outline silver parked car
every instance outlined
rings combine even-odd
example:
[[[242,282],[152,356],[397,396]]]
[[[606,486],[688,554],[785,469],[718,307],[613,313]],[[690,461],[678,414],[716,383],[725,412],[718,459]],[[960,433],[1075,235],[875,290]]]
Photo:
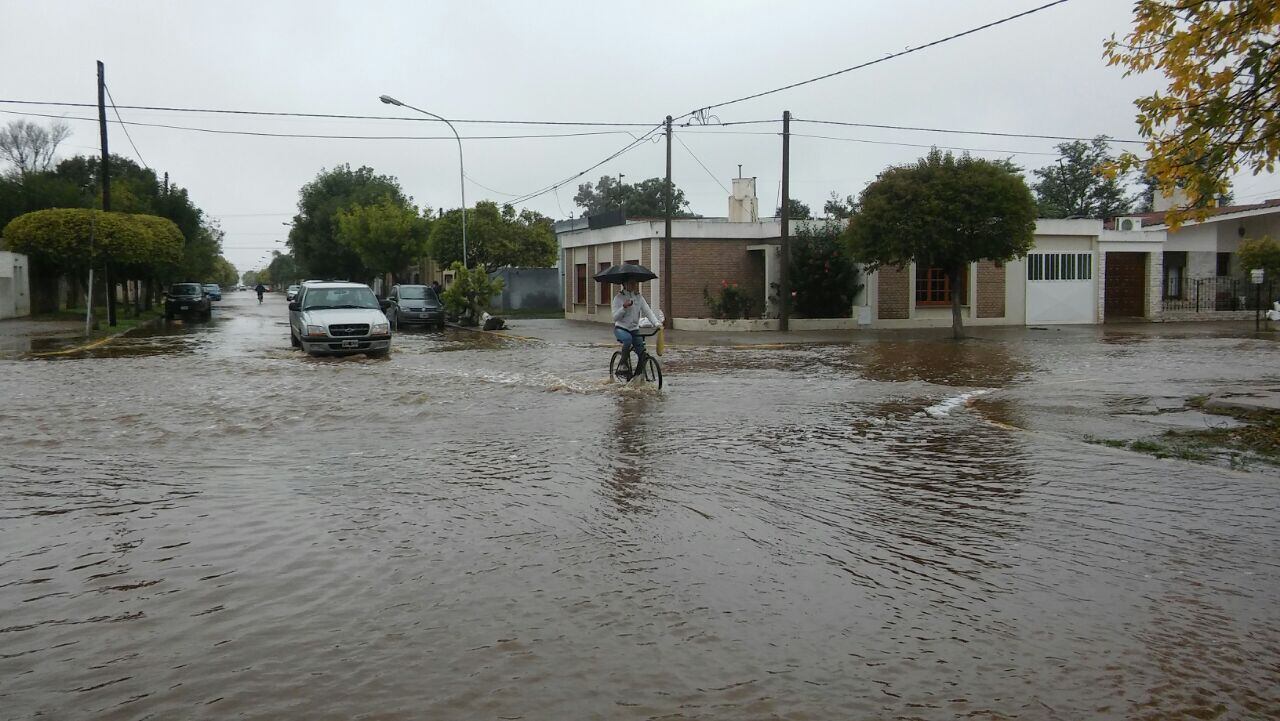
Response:
[[[387,301],[379,302],[368,285],[345,282],[303,283],[296,299],[289,303],[291,345],[314,355],[363,353],[371,357],[385,356],[390,351],[391,341],[390,323],[382,311],[388,305]]]
[[[385,312],[395,328],[408,324],[420,324],[442,330],[445,324],[444,307],[431,285],[395,285],[386,298],[392,304]]]

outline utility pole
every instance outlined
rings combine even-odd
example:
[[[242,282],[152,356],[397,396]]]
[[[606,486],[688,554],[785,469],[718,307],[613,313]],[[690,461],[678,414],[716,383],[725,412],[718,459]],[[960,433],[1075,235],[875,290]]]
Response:
[[[105,108],[105,68],[102,61],[97,61],[97,81],[99,117],[101,148],[101,169],[100,178],[102,185],[102,203],[104,212],[110,212],[110,179],[107,122]],[[107,295],[108,324],[111,328],[117,325],[115,296],[111,273],[111,260],[108,252],[104,251],[104,283]]]
[[[666,148],[665,207],[664,240],[662,252],[663,258],[663,274],[664,278],[662,303],[664,311],[664,328],[673,330],[674,309],[672,303],[672,222],[673,204],[672,181],[672,118],[669,114],[665,120]]]
[[[789,125],[791,114],[789,110],[783,113],[782,177],[781,206],[780,216],[781,224],[779,298],[780,307],[779,318],[779,330],[789,331],[790,299],[789,271],[790,255],[789,220],[790,220],[789,203]]]

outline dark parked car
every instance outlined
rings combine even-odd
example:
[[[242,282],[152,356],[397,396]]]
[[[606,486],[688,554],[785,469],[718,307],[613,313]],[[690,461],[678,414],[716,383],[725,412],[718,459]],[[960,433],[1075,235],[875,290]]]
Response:
[[[210,298],[199,283],[177,283],[170,286],[165,296],[165,320],[171,320],[176,317],[210,319],[212,306]]]
[[[444,308],[435,291],[428,285],[395,285],[386,298],[391,304],[387,311],[387,315],[394,327],[409,324],[419,324],[443,328],[445,321]]]
[[[220,286],[217,284],[203,284],[203,290],[208,294],[210,299],[214,301],[222,301],[222,292]]]

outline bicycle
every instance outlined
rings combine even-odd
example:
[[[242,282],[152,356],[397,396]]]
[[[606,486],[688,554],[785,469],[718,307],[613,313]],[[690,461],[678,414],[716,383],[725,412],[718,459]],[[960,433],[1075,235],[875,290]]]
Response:
[[[631,352],[629,351],[624,355],[621,350],[616,350],[612,355],[609,366],[609,373],[611,378],[615,378],[624,383],[628,383],[639,374],[648,382],[656,382],[658,389],[662,388],[663,380],[661,364],[651,355],[647,351],[639,355],[638,365],[639,371],[633,371],[631,364]],[[656,334],[659,328],[648,329],[642,328],[632,332],[634,336],[650,337]],[[645,330],[650,330],[650,332],[641,332]]]

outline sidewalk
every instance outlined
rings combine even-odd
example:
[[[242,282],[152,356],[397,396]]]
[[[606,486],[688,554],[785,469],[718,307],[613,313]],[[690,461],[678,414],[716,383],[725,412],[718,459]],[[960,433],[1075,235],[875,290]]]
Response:
[[[1184,337],[1256,337],[1280,341],[1280,333],[1270,332],[1255,334],[1252,322],[1223,321],[1225,322],[1135,323],[1035,327],[1013,326],[977,326],[964,328],[967,339],[1018,341],[1029,341],[1077,337],[1092,340],[1107,336]],[[951,340],[951,328],[806,331],[761,331],[757,332],[695,331],[668,330],[665,335],[667,346],[699,346],[752,347],[876,342],[881,341],[897,342]],[[615,342],[608,324],[587,321],[558,319],[507,320],[506,330],[496,332],[509,337],[535,340],[552,344],[612,346]]]
[[[35,352],[55,351],[75,346],[88,340],[84,334],[84,323],[80,321],[48,320],[34,320],[30,318],[0,319],[0,355],[14,355]]]

